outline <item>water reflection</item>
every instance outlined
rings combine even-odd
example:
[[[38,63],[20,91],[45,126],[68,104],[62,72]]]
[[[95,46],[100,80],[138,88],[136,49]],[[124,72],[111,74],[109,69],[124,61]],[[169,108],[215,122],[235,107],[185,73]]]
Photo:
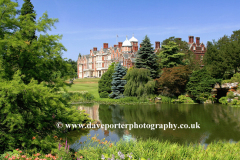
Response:
[[[90,118],[100,121],[103,124],[134,124],[134,122],[138,124],[168,124],[168,123],[180,125],[181,124],[195,124],[197,121],[200,125],[200,129],[175,129],[177,130],[169,129],[164,130],[158,128],[154,130],[148,129],[133,128],[131,130],[123,128],[111,128],[107,130],[101,129],[91,130],[90,133],[93,137],[95,134],[99,134],[98,139],[106,138],[106,140],[117,141],[122,138],[127,141],[140,138],[144,139],[153,138],[165,141],[176,142],[181,144],[190,143],[199,143],[207,145],[212,142],[221,140],[237,142],[240,141],[240,108],[236,108],[224,106],[217,104],[206,105],[200,104],[191,105],[183,104],[169,104],[147,105],[116,105],[92,104],[92,106],[86,106],[84,105],[78,106],[78,109],[85,110],[89,114]],[[82,136],[80,141],[87,139]]]

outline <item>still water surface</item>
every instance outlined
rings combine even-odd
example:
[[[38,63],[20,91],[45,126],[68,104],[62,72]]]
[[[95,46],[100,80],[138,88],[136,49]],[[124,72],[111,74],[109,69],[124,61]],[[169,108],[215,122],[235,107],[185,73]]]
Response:
[[[174,130],[172,129],[168,129],[164,130],[159,128],[154,130],[148,129],[132,128],[131,130],[123,128],[110,129],[106,130],[102,129],[92,129],[75,131],[71,131],[67,136],[71,145],[71,148],[76,149],[80,148],[82,142],[87,140],[87,135],[91,135],[90,137],[97,135],[99,140],[104,138],[108,141],[118,141],[122,139],[127,141],[132,140],[136,140],[139,138],[145,139],[152,138],[163,141],[167,140],[174,143],[184,144],[188,143],[199,143],[206,145],[212,142],[221,140],[233,142],[237,142],[240,141],[240,108],[237,108],[226,106],[219,104],[165,104],[145,105],[117,105],[95,104],[82,104],[77,106],[77,109],[85,110],[88,113],[90,118],[100,121],[103,124],[135,124],[157,124],[176,124],[180,127],[180,124],[188,124],[189,126],[196,123],[200,124],[200,129],[182,129],[178,128]]]

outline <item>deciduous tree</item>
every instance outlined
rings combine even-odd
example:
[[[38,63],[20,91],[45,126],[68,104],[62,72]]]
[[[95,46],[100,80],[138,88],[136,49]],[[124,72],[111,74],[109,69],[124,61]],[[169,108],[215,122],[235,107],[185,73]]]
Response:
[[[26,36],[30,36],[31,38],[32,33],[27,31],[33,31],[44,32],[46,33],[47,29],[51,30],[51,27],[59,20],[48,18],[47,12],[41,17],[36,24],[32,19],[32,14],[21,15],[16,18],[16,9],[13,8],[16,7],[16,3],[12,2],[9,0],[5,0],[0,2],[0,8],[1,12],[0,25],[1,31],[4,35],[0,40],[0,55],[2,59],[2,66],[6,75],[3,78],[11,80],[14,74],[18,69],[26,77],[22,77],[25,84],[29,83],[31,80],[33,78],[39,82],[47,82],[49,86],[64,86],[65,84],[63,78],[68,74],[68,70],[72,67],[66,63],[62,57],[62,51],[66,51],[65,47],[59,42],[62,36],[56,35],[40,34],[38,38],[34,40],[30,43]],[[21,34],[26,32],[26,35]]]
[[[150,77],[151,75],[150,71],[148,69],[142,68],[135,68],[130,70],[129,70],[124,78],[125,79],[127,80],[127,85],[126,83],[125,88],[124,95],[129,96],[136,96],[140,97],[144,95],[147,95],[154,94],[155,81]]]
[[[189,79],[189,77],[191,73],[189,66],[186,66],[181,65],[171,68],[165,68],[164,67],[163,72],[160,78],[156,80],[156,84],[157,92],[160,94],[170,96],[178,96],[181,94],[185,93],[185,91],[186,85]]]
[[[101,76],[101,78],[98,83],[98,91],[100,98],[108,98],[109,94],[112,92],[111,88],[111,84],[113,80],[113,76],[112,78],[114,72],[115,62],[113,62],[109,67],[107,71]]]
[[[233,31],[233,33],[230,37],[226,35],[222,37],[217,41],[209,42],[207,44],[207,51],[205,54],[204,59],[204,63],[207,69],[211,75],[212,77],[217,78],[228,79],[232,77],[234,73],[236,73],[239,71],[240,63],[239,64],[240,58],[240,30],[236,31]]]

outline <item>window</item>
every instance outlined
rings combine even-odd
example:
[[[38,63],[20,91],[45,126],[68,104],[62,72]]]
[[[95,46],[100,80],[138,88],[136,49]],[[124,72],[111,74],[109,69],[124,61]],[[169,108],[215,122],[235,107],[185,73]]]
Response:
[[[195,46],[193,46],[193,50],[195,50]]]
[[[202,54],[200,59],[201,59],[202,62],[203,58],[203,56]]]

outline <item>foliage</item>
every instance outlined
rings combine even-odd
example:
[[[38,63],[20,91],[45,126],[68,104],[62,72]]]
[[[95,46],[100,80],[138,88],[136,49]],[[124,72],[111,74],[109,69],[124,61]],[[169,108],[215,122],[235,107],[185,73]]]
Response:
[[[217,142],[209,144],[206,149],[203,145],[200,144],[180,145],[176,143],[171,143],[167,141],[163,142],[150,138],[146,140],[140,139],[136,141],[131,141],[129,142],[121,140],[115,144],[105,140],[100,140],[93,136],[92,139],[78,151],[78,154],[82,155],[84,159],[103,159],[120,158],[136,160],[140,159],[144,160],[151,159],[157,160],[162,159],[239,159],[240,157],[238,153],[240,147],[239,143],[231,143]],[[222,152],[217,152],[220,150]]]
[[[204,63],[209,71],[212,77],[217,78],[226,79],[231,78],[233,74],[238,72],[239,71],[240,63],[239,65],[240,57],[240,30],[236,30],[238,31],[233,31],[233,34],[230,36],[224,36],[217,41],[209,42],[207,44],[207,51],[205,54],[204,59]]]
[[[68,100],[69,101],[74,102],[78,101],[76,102],[85,101],[90,101],[96,98],[90,93],[88,92],[64,92],[66,93],[61,93],[62,97]]]
[[[9,0],[0,1],[0,8],[1,12],[0,17],[0,30],[1,34],[0,39],[0,55],[2,59],[2,68],[4,71],[4,78],[10,80],[13,78],[14,73],[18,70],[26,77],[22,77],[25,84],[28,84],[31,80],[33,78],[39,82],[37,83],[47,82],[48,86],[54,87],[61,87],[66,85],[63,79],[66,75],[71,66],[66,63],[62,57],[62,50],[67,51],[62,44],[58,42],[61,38],[61,36],[57,35],[40,34],[38,38],[32,39],[30,42],[29,37],[33,37],[33,32],[44,32],[46,33],[49,28],[50,31],[53,24],[59,20],[55,19],[50,19],[45,12],[36,23],[33,20],[34,13],[24,15],[16,16],[16,9],[17,3],[12,2]]]
[[[109,93],[106,91],[102,92],[99,94],[100,99],[101,98],[108,98],[109,97]]]
[[[179,98],[178,99],[180,103],[194,103],[194,101],[189,97],[184,96],[186,95],[181,95],[177,97]]]
[[[40,151],[40,154],[39,152],[34,154],[33,153],[29,153],[28,150],[22,150],[16,149],[10,152],[6,152],[0,156],[0,159],[6,160],[13,159],[41,159],[46,160],[59,159],[63,159],[63,160],[80,158],[81,160],[81,156],[80,156],[75,153],[74,154],[74,150],[70,149],[68,143],[68,141],[64,142],[62,140],[58,140],[59,141],[58,148],[59,149],[53,150],[52,149],[51,153],[45,154],[44,153]],[[54,136],[54,139],[57,141],[58,137],[56,136]]]
[[[146,95],[153,94],[155,85],[155,81],[152,80],[150,76],[152,75],[148,69],[140,68],[134,68],[128,72],[124,78],[125,79],[127,80],[127,85],[126,83],[125,88],[124,95],[129,96],[135,96],[140,97],[144,95]]]
[[[233,99],[235,97],[233,92],[231,91],[227,94],[227,98]]]
[[[67,72],[68,72],[67,75],[68,76],[71,78],[73,78],[77,77],[77,61],[71,60],[73,59],[69,59],[65,61],[70,65],[68,66],[71,66]]]
[[[126,83],[126,79],[125,81],[123,78],[126,74],[126,68],[124,68],[119,62],[118,65],[115,66],[114,72],[112,77],[113,79],[111,84],[112,84],[111,90],[112,88],[112,93],[108,96],[111,98],[118,99],[123,97],[124,87]]]
[[[171,68],[178,65],[183,65],[184,63],[183,64],[183,59],[185,55],[184,53],[178,53],[179,49],[176,43],[172,41],[168,41],[170,42],[166,45],[162,45],[162,49],[159,54],[158,57],[160,60],[160,69],[167,68]]]
[[[200,64],[201,64],[199,59],[197,59],[195,54],[190,50],[189,49],[188,42],[184,41],[180,40],[182,39],[176,38],[173,36],[167,39],[163,40],[162,45],[169,45],[167,44],[171,41],[175,42],[178,48],[178,53],[183,53],[185,54],[183,58],[183,63],[189,66],[190,70],[199,70],[200,68]],[[155,54],[159,55],[160,53],[160,51],[159,51]]]
[[[189,79],[189,74],[190,76],[191,72],[188,66],[184,66],[180,65],[172,68],[165,68],[164,67],[163,72],[160,78],[156,79],[156,84],[157,92],[160,94],[170,96],[179,96],[179,95],[184,93],[185,91],[186,85]]]
[[[151,43],[150,44],[150,40],[146,35],[144,40],[143,40],[141,44],[142,44],[141,48],[140,49],[138,53],[137,51],[137,57],[135,66],[137,67],[135,68],[144,68],[149,69],[151,74],[150,77],[153,79],[157,78],[159,73],[159,67],[157,63],[157,57],[155,53],[154,55],[154,50]]]
[[[157,97],[161,98],[161,102],[164,103],[171,103],[177,99],[169,97],[161,95],[160,95]]]
[[[232,83],[236,82],[240,83],[240,73],[237,73],[233,75],[234,76],[230,78],[232,79],[224,80],[223,79],[222,84],[225,83]]]
[[[30,19],[33,23],[37,23],[35,22],[36,18],[36,14],[33,8],[34,8],[34,7],[30,1],[31,0],[24,0],[24,2],[21,9],[21,21],[24,21],[26,17],[25,15],[29,14],[30,15]],[[35,31],[37,30],[33,29],[26,31],[23,28],[22,32],[22,36],[24,40],[25,39],[29,41],[31,44],[32,40],[37,39],[37,36],[35,36]],[[28,32],[30,33],[27,33]]]
[[[226,97],[221,97],[219,100],[220,103],[223,104],[228,104],[228,98]]]
[[[55,94],[52,89],[50,89],[42,83],[38,85],[37,81],[33,80],[28,84],[24,84],[20,77],[21,73],[17,72],[14,76],[12,81],[6,81],[2,80],[0,83],[0,105],[1,109],[0,114],[0,126],[1,130],[0,135],[0,142],[2,146],[0,151],[1,153],[5,150],[9,150],[16,148],[29,148],[37,150],[50,151],[56,145],[51,138],[54,135],[60,134],[60,130],[57,130],[55,123],[59,121],[63,123],[81,123],[89,121],[88,117],[69,105],[67,100],[60,95]]]
[[[115,62],[113,62],[109,67],[108,69],[102,76],[98,83],[98,91],[100,98],[108,98],[108,95],[112,92],[111,88],[111,84],[113,80],[113,76],[112,78],[114,72]]]
[[[207,68],[203,68],[203,69],[196,71],[193,72],[188,83],[187,84],[187,92],[188,92],[194,97],[198,100],[204,100],[209,98],[207,97],[209,97],[214,84],[222,82],[221,81],[220,79],[216,79],[212,77],[206,69]]]

